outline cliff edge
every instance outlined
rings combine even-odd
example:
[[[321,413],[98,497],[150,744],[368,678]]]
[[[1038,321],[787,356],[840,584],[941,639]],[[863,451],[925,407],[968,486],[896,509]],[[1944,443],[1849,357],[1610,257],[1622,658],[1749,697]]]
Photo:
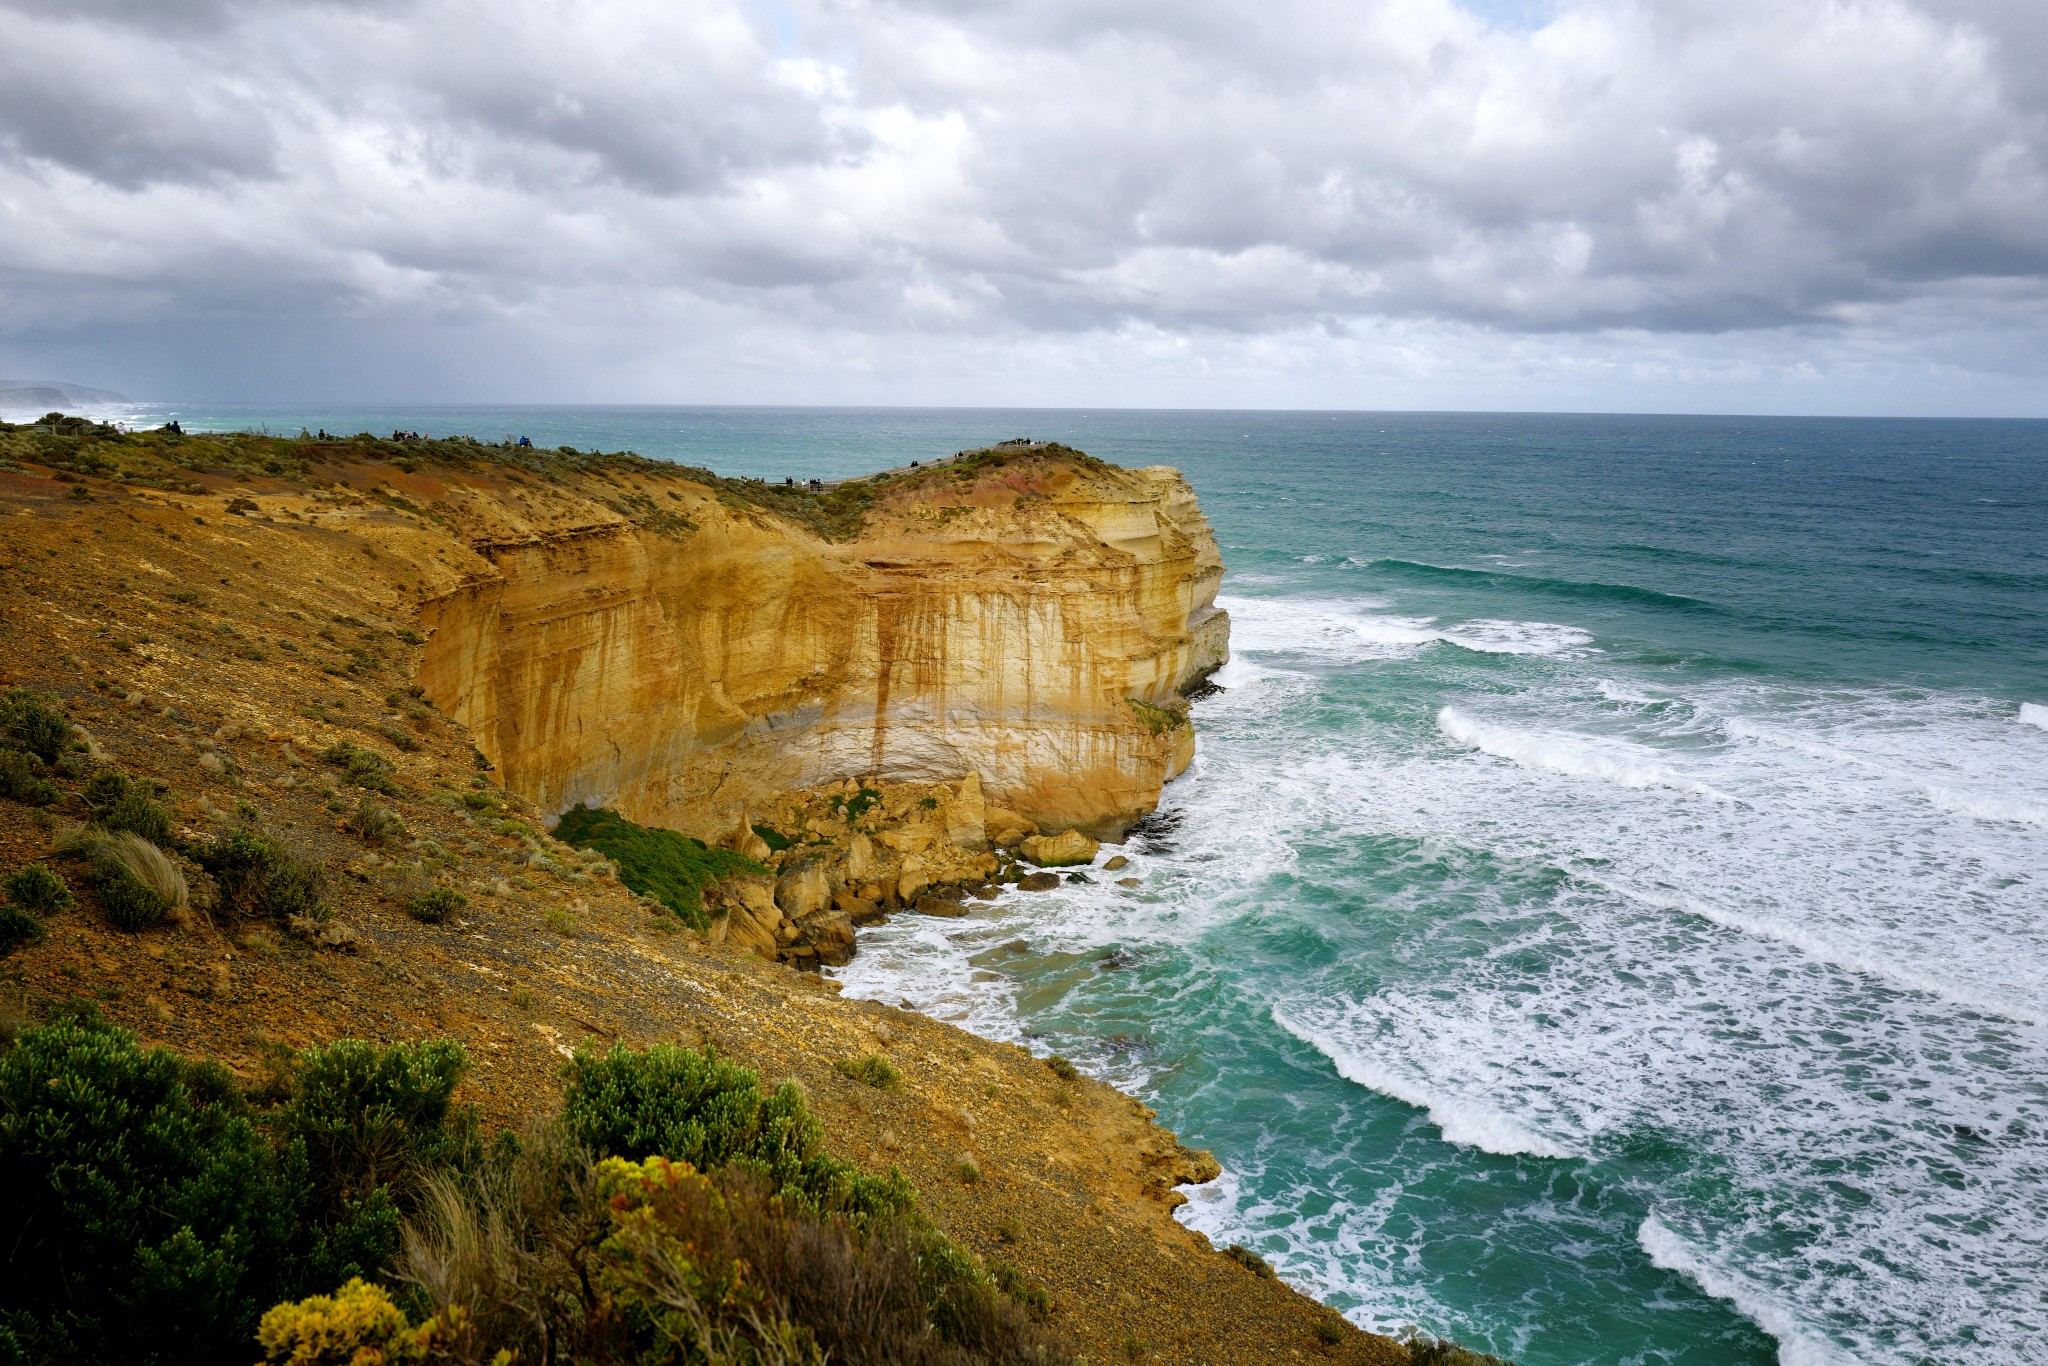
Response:
[[[715,840],[781,794],[856,778],[943,783],[976,774],[985,800],[1039,825],[1113,836],[1156,807],[1162,785],[1185,769],[1194,751],[1183,695],[1226,659],[1229,619],[1213,605],[1223,563],[1187,481],[1167,466],[1127,471],[1058,446],[973,452],[939,465],[795,496],[852,513],[832,535],[727,480],[714,485],[647,461],[602,469],[580,482],[536,483],[494,468],[438,471],[387,493],[419,500],[448,533],[430,548],[400,534],[400,552],[429,575],[418,613],[427,641],[419,678],[433,702],[465,725],[507,783],[552,815],[580,804],[615,808],[635,820]],[[385,505],[357,518],[330,511],[329,523],[387,517]]]

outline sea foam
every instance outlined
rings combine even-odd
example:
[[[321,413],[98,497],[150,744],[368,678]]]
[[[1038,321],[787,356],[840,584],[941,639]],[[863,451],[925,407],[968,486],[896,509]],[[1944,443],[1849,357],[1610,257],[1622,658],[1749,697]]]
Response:
[[[1312,661],[1349,662],[1402,658],[1431,645],[1447,644],[1485,654],[1568,657],[1588,651],[1594,642],[1590,632],[1558,623],[1485,618],[1443,624],[1437,617],[1395,614],[1375,610],[1390,605],[1383,599],[1367,597],[1311,598],[1220,596],[1216,602],[1233,616],[1232,651],[1286,659],[1290,656]]]
[[[1803,1326],[1791,1308],[1749,1280],[1717,1264],[1652,1214],[1644,1219],[1638,1230],[1638,1242],[1655,1266],[1685,1276],[1709,1294],[1727,1301],[1779,1342],[1779,1366],[1862,1366],[1856,1357]]]
[[[1428,1271],[1416,1237],[1519,1244],[1515,1221],[1462,1226],[1458,1194],[1501,1171],[1491,1153],[1580,1160],[1594,1180],[1641,1182],[1655,1221],[1488,1186],[1550,1249],[1623,1245],[1777,1334],[1787,1362],[1902,1365],[1975,1346],[2014,1361],[2048,1361],[2028,1297],[2047,1230],[2028,1138],[2048,1125],[2028,1080],[2048,1073],[2048,953],[2040,929],[2042,827],[1948,810],[1927,787],[1974,799],[2044,802],[2040,730],[1980,696],[1691,677],[1566,650],[1486,663],[1437,647],[1438,622],[1331,599],[1241,598],[1229,602],[1238,626],[1232,691],[1200,702],[1196,766],[1166,794],[1180,830],[1136,861],[1143,889],[1070,886],[930,927],[911,917],[864,935],[848,993],[913,1000],[983,1032],[1026,1040],[1013,1010],[1094,1073],[1142,1089],[1173,1125],[1218,1148],[1231,1178],[1188,1217],[1216,1238],[1247,1241],[1361,1323],[1421,1322],[1454,1335],[1466,1293]],[[1417,707],[1338,724],[1350,672],[1322,665],[1386,660]],[[1233,1108],[1215,1099],[1282,1085],[1302,1122],[1271,1115],[1232,1145]],[[1486,1300],[1495,1351],[1545,1331],[1543,1305]],[[1674,1331],[1700,1296],[1633,1282],[1636,1311]],[[1593,1252],[1575,1296],[1637,1273]],[[1787,1244],[1759,1210],[1796,1217],[1801,1237]],[[1112,944],[1136,967],[1095,967]],[[1859,1267],[1855,1278],[1816,1275],[1818,1265]]]
[[[1734,800],[1725,793],[1675,771],[1653,757],[1654,752],[1643,746],[1562,732],[1525,730],[1479,721],[1454,706],[1444,706],[1437,714],[1438,729],[1448,738],[1523,767],[1602,781],[1633,789],[1663,788],[1722,801]]]
[[[1425,1111],[1447,1141],[1502,1155],[1524,1155],[1560,1159],[1578,1156],[1573,1151],[1549,1139],[1483,1101],[1451,1094],[1375,1057],[1357,1045],[1340,1037],[1338,1031],[1312,1023],[1297,1013],[1276,1005],[1270,1013],[1275,1024],[1327,1058],[1345,1079]]]

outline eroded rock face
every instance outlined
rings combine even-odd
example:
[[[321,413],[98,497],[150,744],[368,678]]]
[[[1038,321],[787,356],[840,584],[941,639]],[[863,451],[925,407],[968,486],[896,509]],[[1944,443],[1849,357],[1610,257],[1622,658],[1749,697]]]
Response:
[[[467,725],[508,786],[554,813],[581,802],[613,806],[637,821],[744,844],[744,812],[780,794],[862,775],[916,782],[976,780],[936,838],[969,845],[999,836],[973,819],[979,805],[1014,839],[1018,821],[1113,834],[1155,807],[1161,786],[1192,760],[1193,732],[1171,705],[1227,656],[1228,618],[1213,606],[1223,564],[1186,480],[1166,466],[1134,471],[1048,454],[953,474],[941,469],[881,486],[861,536],[836,544],[760,510],[723,503],[701,486],[668,476],[642,489],[621,475],[619,502],[451,489],[442,505],[479,560],[466,579],[422,604],[429,640],[420,678],[434,703]],[[660,502],[666,522],[631,514],[635,498]]]

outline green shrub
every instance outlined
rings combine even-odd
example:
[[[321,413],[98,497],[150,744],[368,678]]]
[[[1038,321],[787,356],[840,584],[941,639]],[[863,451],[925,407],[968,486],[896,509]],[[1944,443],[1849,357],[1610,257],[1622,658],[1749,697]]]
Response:
[[[1270,1263],[1248,1246],[1240,1243],[1227,1246],[1223,1254],[1263,1279],[1277,1280],[1277,1275]]]
[[[131,779],[123,772],[117,769],[108,769],[95,774],[82,788],[81,795],[96,812],[109,808],[130,792],[132,785]]]
[[[451,1094],[468,1065],[462,1045],[446,1039],[379,1046],[359,1040],[345,1039],[300,1053],[289,1100],[275,1113],[274,1124],[282,1138],[303,1145],[318,1182],[330,1196],[344,1198],[410,1180],[433,1167],[474,1161],[475,1118],[466,1111],[451,1125]]]
[[[137,788],[132,786],[97,816],[97,823],[109,831],[127,831],[158,845],[168,845],[174,840],[174,828],[169,813]]]
[[[358,803],[356,809],[344,818],[343,825],[348,831],[369,844],[376,845],[394,842],[405,837],[406,828],[402,820],[393,812],[365,796]]]
[[[708,1171],[732,1165],[756,1174],[775,1193],[812,1212],[900,1213],[911,1207],[910,1189],[900,1176],[870,1178],[824,1152],[822,1131],[793,1082],[764,1098],[756,1072],[718,1058],[710,1048],[697,1052],[660,1044],[642,1053],[618,1045],[602,1056],[579,1050],[567,1065],[563,1117],[572,1134],[594,1153],[638,1160],[658,1154]]]
[[[754,834],[764,842],[772,852],[783,852],[795,846],[796,841],[771,826],[763,824],[753,824],[750,828]]]
[[[13,748],[0,748],[0,796],[33,806],[48,806],[61,796],[61,791],[42,776],[43,763],[33,755]]]
[[[1051,1055],[1044,1060],[1047,1067],[1059,1078],[1066,1081],[1077,1081],[1081,1074],[1071,1061],[1060,1055]]]
[[[0,905],[0,955],[10,954],[18,949],[41,943],[48,935],[39,918],[16,904]]]
[[[597,1190],[609,1224],[594,1259],[596,1279],[624,1337],[618,1359],[639,1362],[789,1363],[848,1362],[895,1366],[965,1366],[969,1362],[1059,1365],[1072,1361],[1031,1323],[1030,1314],[957,1248],[916,1217],[853,1225],[792,1208],[747,1174],[730,1170],[709,1174],[655,1157],[639,1165],[613,1158],[599,1165]],[[729,1354],[683,1355],[670,1344],[705,1342],[726,1342]]]
[[[195,850],[196,861],[216,879],[223,909],[235,915],[264,917],[284,921],[296,916],[317,919],[325,918],[327,911],[321,899],[324,879],[319,864],[276,839],[242,827],[218,837]]]
[[[419,896],[410,899],[405,906],[406,913],[418,922],[429,924],[440,924],[467,907],[467,897],[461,892],[446,887],[435,887]]]
[[[25,911],[44,917],[72,909],[75,901],[66,880],[52,869],[40,864],[31,864],[17,870],[0,882],[0,890],[4,890],[9,903]]]
[[[863,815],[881,805],[882,795],[879,790],[862,785],[858,787],[854,795],[849,797],[843,794],[835,794],[830,800],[830,805],[843,816],[849,825],[856,825]]]
[[[246,1360],[260,1310],[284,1296],[376,1269],[392,1252],[397,1224],[388,1201],[352,1206],[323,1228],[301,1218],[309,1188],[304,1150],[267,1143],[224,1068],[186,1061],[165,1049],[139,1049],[132,1035],[89,1015],[26,1030],[0,1061],[0,1241],[8,1261],[0,1282],[0,1349],[12,1362],[146,1365]]]
[[[394,770],[392,762],[380,754],[353,746],[346,741],[338,741],[320,754],[323,761],[342,770],[345,780],[358,787],[385,795],[397,795],[399,790],[391,776]]]
[[[1030,1281],[1019,1268],[1006,1260],[998,1258],[988,1261],[987,1270],[997,1289],[1017,1302],[1030,1312],[1033,1318],[1043,1321],[1050,1317],[1051,1303],[1049,1294],[1040,1286]]]
[[[632,891],[659,901],[692,927],[702,929],[710,923],[702,902],[702,890],[730,874],[766,874],[762,866],[735,852],[709,847],[702,841],[670,830],[639,826],[611,810],[579,806],[565,813],[552,833],[564,843],[601,852],[617,867],[620,881]]]
[[[416,738],[395,726],[387,724],[379,724],[374,728],[378,734],[400,751],[409,753],[418,751],[423,747]]]
[[[855,1059],[839,1059],[832,1066],[841,1075],[877,1089],[892,1090],[901,1082],[901,1072],[888,1059],[875,1054],[868,1054]]]
[[[0,732],[12,746],[38,757],[46,764],[53,763],[75,741],[75,731],[54,697],[22,688],[15,688],[0,696]]]

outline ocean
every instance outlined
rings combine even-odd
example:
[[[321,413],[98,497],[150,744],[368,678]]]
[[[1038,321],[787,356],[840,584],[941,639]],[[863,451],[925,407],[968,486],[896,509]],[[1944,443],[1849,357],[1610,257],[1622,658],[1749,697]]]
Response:
[[[956,922],[905,916],[865,934],[845,987],[1058,1054],[1142,1097],[1188,1144],[1212,1148],[1226,1171],[1180,1213],[1219,1244],[1244,1242],[1290,1280],[1372,1328],[1417,1325],[1528,1365],[2048,1362],[2048,423],[1441,414],[595,408],[191,409],[185,425],[408,429],[618,448],[769,478],[841,476],[1010,436],[1058,439],[1120,464],[1174,463],[1192,479],[1224,552],[1235,657],[1197,708],[1199,757],[1127,848],[1140,888],[1096,882],[1003,901]]]

